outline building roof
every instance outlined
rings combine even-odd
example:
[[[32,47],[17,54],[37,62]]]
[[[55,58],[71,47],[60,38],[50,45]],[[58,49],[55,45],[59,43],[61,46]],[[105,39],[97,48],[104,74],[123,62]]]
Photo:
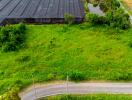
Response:
[[[71,14],[77,18],[84,18],[84,14],[83,5],[81,1],[82,0],[0,0],[0,23],[2,19],[7,18],[64,18],[65,13],[67,13]]]

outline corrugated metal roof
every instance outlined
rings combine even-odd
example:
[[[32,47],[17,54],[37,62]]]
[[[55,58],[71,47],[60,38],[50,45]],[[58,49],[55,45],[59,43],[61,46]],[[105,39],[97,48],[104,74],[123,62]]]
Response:
[[[64,18],[64,14],[67,13],[71,14],[77,18],[84,18],[84,13],[83,6],[81,0],[0,0],[0,19],[7,18]]]

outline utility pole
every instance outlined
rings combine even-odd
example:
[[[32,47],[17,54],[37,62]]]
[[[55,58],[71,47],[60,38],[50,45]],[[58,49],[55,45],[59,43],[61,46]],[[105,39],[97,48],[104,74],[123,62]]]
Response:
[[[68,95],[68,87],[69,77],[67,73],[66,85],[66,91]]]
[[[33,86],[35,94],[35,100],[37,99],[37,93],[35,85],[34,77],[32,73]]]

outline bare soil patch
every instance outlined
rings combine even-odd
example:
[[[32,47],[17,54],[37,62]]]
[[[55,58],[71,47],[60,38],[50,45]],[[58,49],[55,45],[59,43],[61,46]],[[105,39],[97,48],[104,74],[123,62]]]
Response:
[[[126,3],[128,7],[132,9],[132,0],[123,0],[124,2],[125,3]]]

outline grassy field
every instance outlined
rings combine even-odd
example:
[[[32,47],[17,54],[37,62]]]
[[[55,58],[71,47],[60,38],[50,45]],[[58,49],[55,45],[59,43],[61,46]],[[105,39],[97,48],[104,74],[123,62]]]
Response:
[[[116,95],[114,95],[110,94],[112,95],[108,94],[100,94],[92,95],[94,94],[90,95],[69,95],[55,96],[42,99],[40,100],[132,100],[132,96],[128,95],[118,95],[120,94]]]
[[[11,52],[5,53],[0,50],[0,94],[2,94],[13,86],[17,85],[19,87],[23,87],[32,84],[33,76],[36,83],[39,82],[43,82],[53,80],[62,80],[66,78],[67,72],[69,73],[73,71],[77,71],[82,72],[85,76],[86,80],[105,80],[105,81],[109,80],[116,81],[121,80],[132,81],[132,29],[124,30],[115,29],[105,26],[93,26],[87,23],[85,23],[78,25],[70,25],[72,26],[64,25],[56,25],[58,24],[50,25],[27,25],[26,40],[25,46],[20,50],[15,52]]]

